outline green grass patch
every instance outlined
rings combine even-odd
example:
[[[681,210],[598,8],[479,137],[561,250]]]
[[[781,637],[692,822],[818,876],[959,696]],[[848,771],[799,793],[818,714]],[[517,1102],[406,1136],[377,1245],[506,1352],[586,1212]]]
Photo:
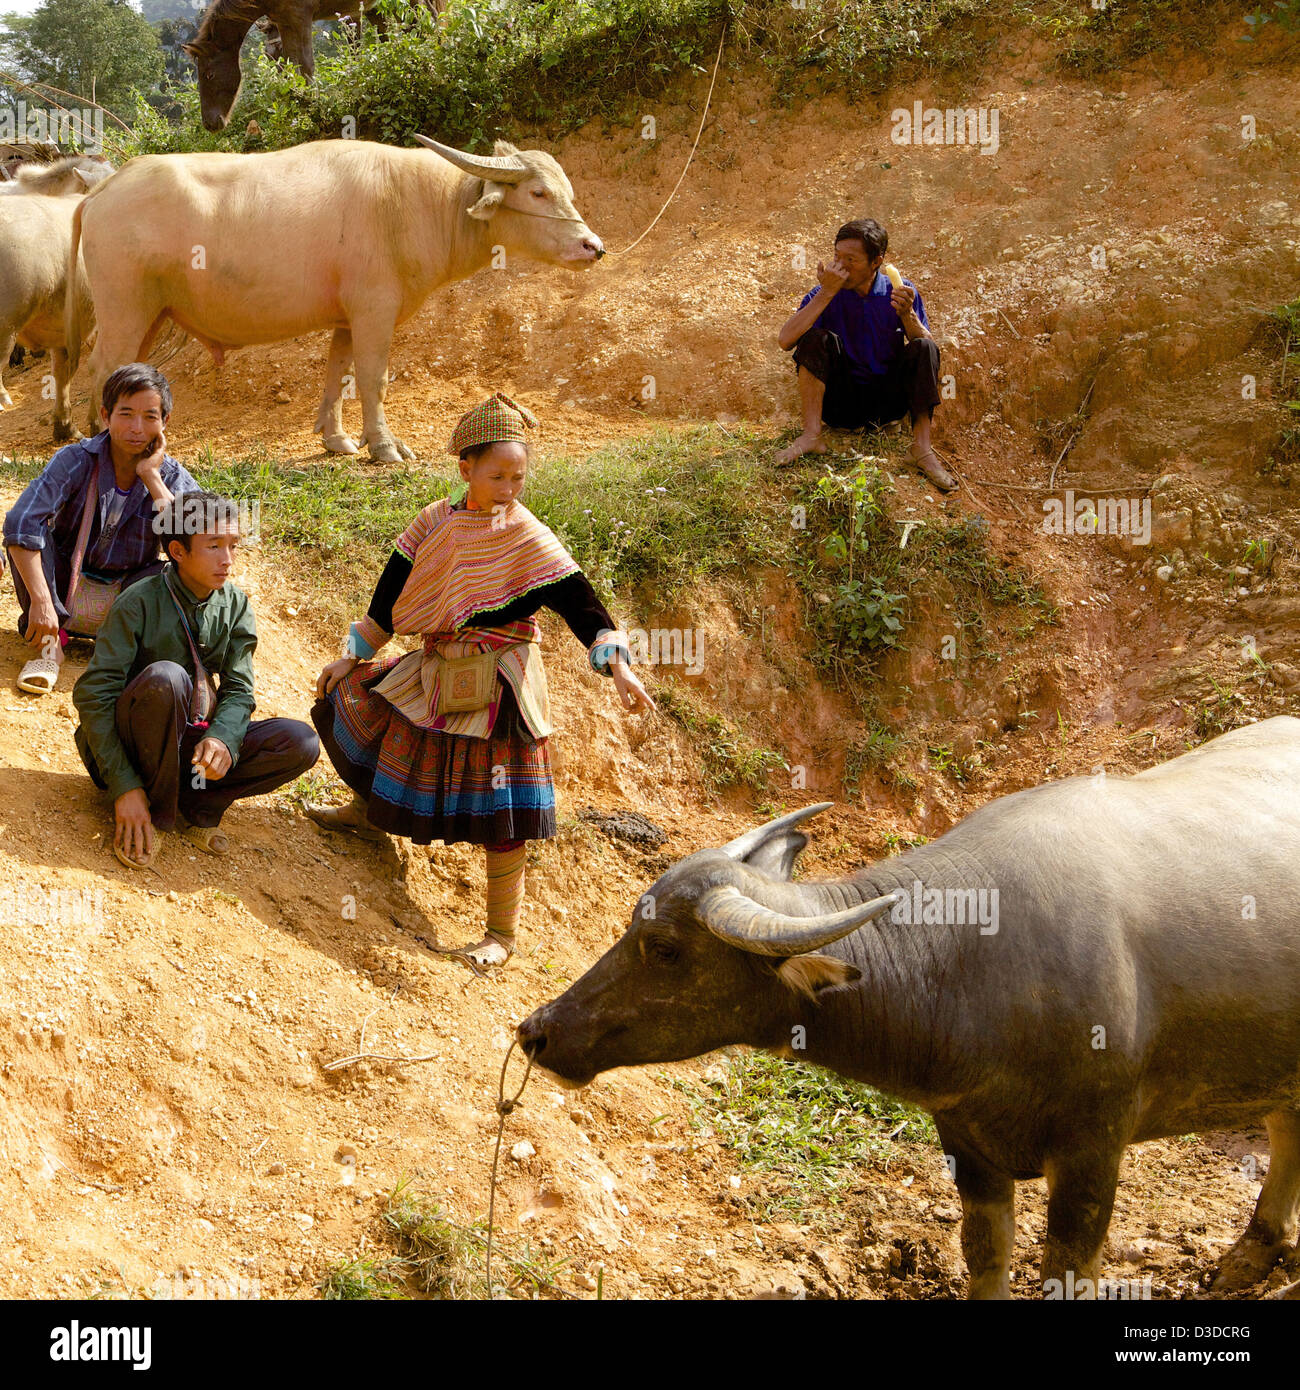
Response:
[[[560,537],[604,599],[610,603],[642,583],[653,585],[656,604],[668,602],[702,580],[783,558],[780,504],[755,483],[761,468],[762,439],[750,434],[704,426],[676,432],[661,430],[635,440],[613,444],[581,458],[561,454],[532,465],[522,501]],[[318,461],[299,466],[276,461],[264,451],[225,463],[204,455],[190,469],[205,487],[233,498],[260,503],[260,543],[296,560],[348,613],[365,604],[397,537],[422,508],[459,486],[460,475],[410,466],[370,473],[351,463]]]
[[[764,1174],[763,1186],[750,1197],[753,1216],[760,1221],[815,1214],[815,1208],[836,1205],[866,1167],[880,1167],[896,1156],[899,1141],[932,1145],[939,1143],[931,1119],[924,1111],[810,1064],[783,1060],[758,1051],[731,1057],[723,1077],[700,1084],[677,1080],[672,1083],[690,1102],[692,1128],[717,1138],[724,1148],[736,1155],[743,1169]]]
[[[381,1217],[382,1235],[396,1250],[404,1277],[410,1286],[431,1298],[460,1300],[487,1298],[485,1262],[486,1223],[466,1226],[451,1220],[436,1203],[417,1191],[409,1177],[403,1176],[390,1194]],[[568,1262],[534,1250],[528,1242],[501,1236],[499,1229],[494,1247],[493,1292],[503,1289],[525,1297],[562,1293],[558,1281]]]
[[[401,1259],[363,1256],[337,1265],[328,1270],[318,1285],[320,1296],[327,1301],[376,1300],[410,1299],[410,1294],[402,1282],[406,1269],[405,1263]]]
[[[715,795],[728,788],[743,786],[763,796],[771,791],[770,779],[779,770],[788,770],[788,764],[780,754],[756,744],[736,725],[710,709],[681,681],[660,684],[655,691],[656,702],[660,711],[680,725],[691,737],[701,755],[703,780],[707,789]]]

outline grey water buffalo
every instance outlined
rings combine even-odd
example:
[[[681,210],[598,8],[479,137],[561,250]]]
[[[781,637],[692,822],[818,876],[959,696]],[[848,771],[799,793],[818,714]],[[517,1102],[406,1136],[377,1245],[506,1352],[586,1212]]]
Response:
[[[50,349],[53,382],[49,385],[54,408],[54,439],[68,439],[72,433],[69,388],[69,363],[64,334],[67,298],[88,299],[83,268],[78,260],[69,261],[73,216],[87,190],[113,173],[110,162],[93,156],[77,156],[59,160],[49,165],[20,167],[16,180],[0,188],[0,267],[0,373],[10,364],[15,342],[24,349]],[[13,405],[0,374],[0,409]],[[72,297],[65,293],[70,282],[75,287]]]
[[[100,332],[91,363],[93,402],[108,374],[124,361],[144,360],[159,331],[169,318],[209,349],[219,365],[226,351],[331,328],[325,390],[315,426],[330,451],[354,454],[358,446],[344,431],[341,399],[354,359],[365,443],[375,461],[394,462],[414,454],[389,431],[384,412],[389,349],[394,328],[414,314],[432,290],[488,265],[495,251],[583,270],[605,253],[602,243],[575,211],[571,183],[552,155],[497,142],[495,156],[474,156],[417,136],[427,149],[405,149],[357,140],[317,141],[266,154],[178,154],[136,157],[85,200],[74,223],[72,256],[81,245]],[[76,302],[70,300],[69,346],[79,337]]]
[[[1272,1158],[1251,1222],[1219,1268],[1216,1291],[1245,1288],[1296,1255],[1300,1178],[1300,719],[1279,717],[1238,729],[1139,775],[1074,777],[994,800],[933,842],[839,880],[791,882],[794,860],[807,841],[797,824],[826,807],[814,805],[676,863],[643,897],[624,936],[564,994],[523,1020],[517,1038],[537,1064],[573,1085],[609,1068],[685,1058],[740,1042],[811,1061],[918,1104],[931,1112],[957,1182],[971,1298],[1008,1297],[1016,1180],[1046,1176],[1050,1196],[1041,1274],[1046,1294],[1094,1292],[1125,1146],[1194,1130],[1267,1125]]]

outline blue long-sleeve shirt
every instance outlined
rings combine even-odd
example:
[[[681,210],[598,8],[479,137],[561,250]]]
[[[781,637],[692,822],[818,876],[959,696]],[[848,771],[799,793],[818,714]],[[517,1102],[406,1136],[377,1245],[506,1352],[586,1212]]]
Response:
[[[93,521],[82,567],[94,573],[112,575],[134,572],[158,558],[159,542],[153,527],[155,507],[144,483],[137,478],[129,490],[115,525],[104,526],[115,495],[116,484],[108,430],[58,450],[41,474],[30,483],[4,518],[3,545],[39,551],[51,540],[58,552],[71,556],[80,526],[86,488],[94,470],[98,485],[98,515]],[[200,486],[177,460],[165,454],[159,470],[163,483],[174,495],[200,490]]]
[[[900,319],[891,302],[892,285],[882,271],[877,273],[872,285],[861,292],[843,288],[835,295],[815,323],[817,327],[837,334],[844,349],[851,377],[863,385],[888,371],[891,363],[907,343],[907,338]],[[922,325],[928,329],[929,325],[921,294],[912,281],[904,278],[903,283],[914,291],[913,309]],[[818,291],[816,286],[804,296],[798,307],[804,308]]]

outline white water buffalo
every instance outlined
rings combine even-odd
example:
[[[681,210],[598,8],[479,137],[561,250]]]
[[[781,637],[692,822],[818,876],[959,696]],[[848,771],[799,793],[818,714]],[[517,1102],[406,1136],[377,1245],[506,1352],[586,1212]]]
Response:
[[[64,157],[47,164],[27,163],[18,166],[10,181],[0,184],[0,196],[12,197],[35,193],[50,196],[84,195],[87,189],[108,176],[113,170],[112,164],[101,156],[80,155]]]
[[[68,355],[64,338],[66,290],[70,272],[79,297],[84,301],[88,298],[82,265],[69,259],[74,214],[87,190],[113,173],[110,162],[93,156],[75,156],[46,165],[20,167],[16,180],[0,188],[0,369],[10,364],[15,342],[27,349],[50,349],[54,383],[54,439],[61,440],[71,437]],[[13,405],[0,374],[0,409]]]
[[[266,154],[179,154],[137,157],[85,200],[74,225],[73,244],[81,243],[100,331],[92,359],[92,403],[109,372],[125,361],[144,360],[160,328],[169,318],[210,349],[219,365],[228,350],[330,328],[333,334],[317,428],[331,452],[357,452],[341,421],[344,379],[354,362],[363,418],[363,440],[375,461],[394,462],[414,454],[391,434],[384,415],[388,355],[394,327],[413,315],[433,289],[471,274],[492,261],[494,245],[511,254],[577,269],[587,268],[605,253],[602,243],[575,211],[570,181],[551,155],[498,142],[495,156],[472,156],[417,136],[428,149],[404,149],[358,140],[320,141]]]
[[[687,1058],[734,1042],[812,1061],[919,1104],[932,1113],[960,1193],[970,1297],[1007,1297],[1014,1232],[1014,1182],[1046,1175],[1050,1199],[1041,1274],[1046,1294],[1094,1292],[1124,1149],[1134,1141],[1265,1122],[1272,1158],[1250,1225],[1220,1267],[1216,1290],[1244,1288],[1266,1275],[1281,1255],[1295,1261],[1300,1197],[1300,719],[1281,717],[1244,727],[1134,777],[1075,777],[1008,796],[980,808],[936,841],[837,881],[791,882],[792,865],[807,839],[794,826],[825,806],[808,807],[674,865],[644,896],[624,937],[567,991],[519,1025],[519,1042],[541,1067],[576,1085],[611,1067]]]

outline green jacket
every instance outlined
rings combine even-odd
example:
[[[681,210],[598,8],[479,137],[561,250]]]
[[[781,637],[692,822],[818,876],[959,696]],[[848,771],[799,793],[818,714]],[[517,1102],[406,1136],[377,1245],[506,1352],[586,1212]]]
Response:
[[[97,636],[90,664],[73,687],[72,697],[81,721],[76,733],[77,746],[91,771],[96,769],[113,798],[143,785],[116,731],[116,704],[129,682],[147,666],[158,661],[173,661],[193,677],[193,660],[180,617],[168,591],[168,578],[182,605],[206,669],[218,682],[218,698],[206,735],[221,740],[236,762],[254,708],[253,657],[257,642],[254,616],[247,595],[230,581],[203,600],[195,600],[170,564],[164,571],[125,588],[114,603]]]

